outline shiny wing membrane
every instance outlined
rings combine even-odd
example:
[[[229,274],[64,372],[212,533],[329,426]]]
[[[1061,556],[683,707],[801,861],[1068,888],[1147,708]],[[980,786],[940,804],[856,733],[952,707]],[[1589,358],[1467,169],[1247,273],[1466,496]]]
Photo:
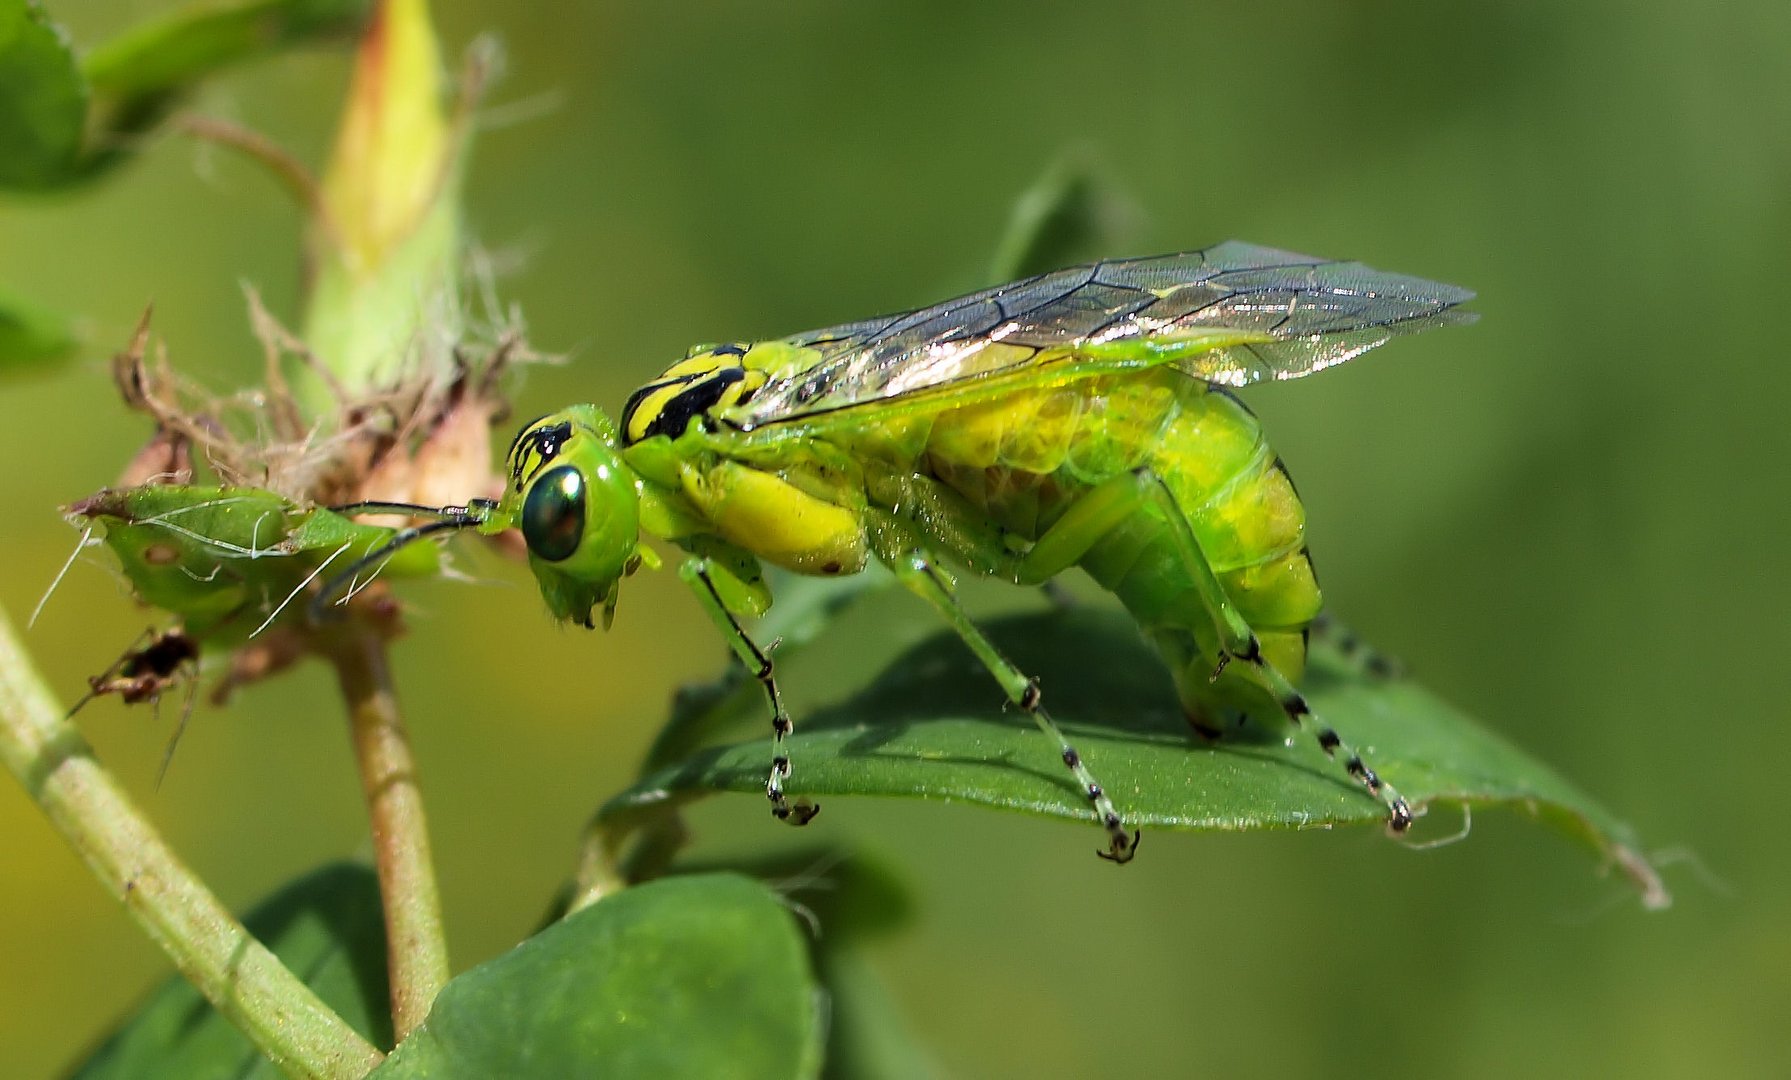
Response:
[[[1358,263],[1330,261],[1233,241],[1197,252],[1087,264],[1014,282],[921,309],[797,335],[787,341],[819,351],[820,361],[768,383],[731,418],[747,428],[880,401],[1013,371],[1038,361],[1061,362],[1074,358],[1078,345],[1173,337],[1180,331],[1222,328],[1259,332],[1273,340],[1218,348],[1174,361],[1177,367],[1199,378],[1229,386],[1299,377],[1351,359],[1399,334],[1471,320],[1476,316],[1453,310],[1474,295],[1457,287],[1375,270]]]

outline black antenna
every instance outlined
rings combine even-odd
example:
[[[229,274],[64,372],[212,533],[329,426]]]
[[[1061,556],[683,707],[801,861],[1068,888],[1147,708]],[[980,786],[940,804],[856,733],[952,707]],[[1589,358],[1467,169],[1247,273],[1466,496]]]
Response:
[[[474,500],[467,506],[434,507],[398,502],[371,500],[326,507],[330,512],[343,516],[356,516],[364,514],[397,514],[409,517],[434,517],[440,519],[463,517],[477,510],[488,510],[492,505],[489,500]]]
[[[466,506],[429,507],[395,502],[365,501],[327,508],[333,512],[346,516],[368,513],[395,513],[410,516],[432,516],[440,519],[423,525],[408,527],[397,531],[388,542],[358,559],[326,582],[318,594],[310,601],[308,613],[313,624],[329,619],[333,598],[368,567],[389,559],[400,549],[420,539],[434,534],[478,525],[485,521],[496,504],[490,500],[471,500]]]

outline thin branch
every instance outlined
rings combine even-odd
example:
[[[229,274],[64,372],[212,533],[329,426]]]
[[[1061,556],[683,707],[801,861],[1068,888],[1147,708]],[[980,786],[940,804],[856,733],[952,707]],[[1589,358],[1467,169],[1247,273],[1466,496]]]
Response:
[[[449,976],[447,949],[422,797],[408,740],[392,687],[384,643],[376,632],[351,622],[333,635],[327,650],[349,709],[350,729],[368,809],[386,920],[394,1029],[400,1042],[420,1024]]]
[[[0,757],[113,897],[119,898],[129,916],[158,944],[190,982],[271,1061],[292,1077],[345,1079],[363,1077],[383,1059],[381,1053],[324,1004],[243,927],[177,856],[135,807],[64,714],[19,643],[9,618],[0,610]]]
[[[181,114],[170,121],[171,127],[193,137],[239,151],[264,166],[325,234],[334,239],[339,233],[329,214],[317,182],[303,162],[268,137],[250,128],[223,119],[196,114]]]

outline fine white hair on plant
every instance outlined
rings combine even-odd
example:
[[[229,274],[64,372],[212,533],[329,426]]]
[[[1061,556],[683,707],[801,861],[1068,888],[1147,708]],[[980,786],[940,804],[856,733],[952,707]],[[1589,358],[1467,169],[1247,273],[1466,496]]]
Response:
[[[48,586],[33,609],[27,624],[28,629],[34,625],[52,595],[60,585],[82,551],[97,542],[93,537],[94,527],[90,524],[83,531],[77,543]]]
[[[277,545],[260,548],[258,542],[259,529],[267,514],[257,519],[251,533],[251,545],[247,547],[226,542],[174,523],[171,519],[178,515],[235,503],[252,501],[246,497],[226,497],[172,509],[164,513],[145,518],[134,524],[159,527],[224,553],[252,559],[282,554]]]
[[[1455,833],[1443,837],[1422,841],[1403,841],[1402,846],[1411,851],[1427,851],[1453,845],[1467,839],[1472,830],[1472,819],[1471,806],[1466,800],[1455,804],[1460,808],[1462,818],[1461,825]]]
[[[352,542],[344,542],[304,578],[273,610],[258,627],[247,636],[251,639],[257,637],[273,622],[298,594],[303,591],[322,574],[325,569],[352,546]]]
[[[183,565],[177,565],[177,569],[195,583],[202,584],[211,584],[223,570],[223,565],[219,563],[214,565],[209,573],[202,576]]]
[[[786,895],[778,894],[778,900],[783,906],[803,921],[808,927],[812,937],[818,941],[822,936],[822,928],[818,916],[807,906]]]
[[[376,581],[380,574],[389,564],[393,556],[388,557],[375,565],[364,581],[360,580],[359,573],[352,579],[348,588],[336,605],[340,606],[348,604],[360,592],[371,586]]]
[[[1689,868],[1694,876],[1710,891],[1726,898],[1734,898],[1738,892],[1730,882],[1713,871],[1703,859],[1689,847],[1677,846],[1649,852],[1647,862],[1657,869],[1683,864]]]
[[[818,918],[811,909],[794,898],[795,893],[806,890],[831,891],[839,888],[839,882],[833,872],[846,861],[847,856],[840,852],[822,854],[810,865],[787,876],[765,881],[774,891],[783,905],[806,922],[813,937],[818,941],[823,937],[823,929]]]
[[[180,716],[166,746],[156,775],[155,788],[159,790],[170,768],[174,754],[182,739],[189,723],[194,707],[199,680],[198,661],[193,660],[194,670],[189,675],[187,690]],[[155,713],[159,720],[160,710],[160,698],[159,693],[154,702]]]
[[[838,884],[832,873],[846,861],[846,855],[840,851],[822,855],[807,867],[788,876],[769,881],[768,885],[780,893],[792,893],[806,889],[834,889]]]

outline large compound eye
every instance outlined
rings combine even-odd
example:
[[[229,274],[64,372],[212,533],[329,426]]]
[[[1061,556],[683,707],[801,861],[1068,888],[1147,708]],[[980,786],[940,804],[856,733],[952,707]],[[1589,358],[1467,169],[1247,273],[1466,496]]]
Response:
[[[573,465],[562,465],[546,472],[535,480],[526,497],[522,509],[520,527],[530,551],[543,560],[556,563],[570,557],[577,549],[583,538],[586,515],[586,498],[584,477]]]

